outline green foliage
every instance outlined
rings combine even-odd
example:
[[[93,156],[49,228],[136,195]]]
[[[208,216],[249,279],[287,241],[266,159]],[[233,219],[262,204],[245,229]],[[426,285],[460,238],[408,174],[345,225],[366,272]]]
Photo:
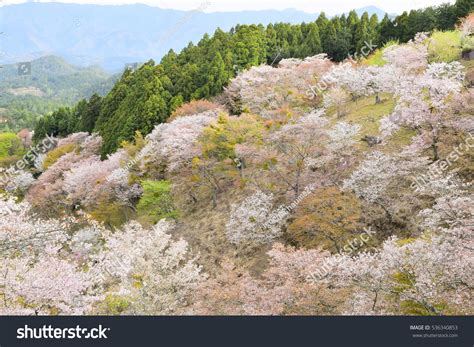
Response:
[[[399,43],[396,41],[390,41],[386,43],[385,43],[383,47],[375,50],[372,54],[363,60],[363,63],[373,66],[382,66],[386,64],[387,62],[383,57],[384,50],[389,47],[397,45]]]
[[[82,98],[91,96],[95,91],[102,94],[108,93],[116,79],[97,67],[80,68],[69,64],[61,58],[54,56],[47,56],[31,61],[31,75],[23,76],[18,76],[18,64],[4,65],[0,71],[0,89],[2,93],[0,100],[0,131],[12,130],[17,131],[23,128],[33,128],[37,120],[41,117],[51,113],[61,107],[71,106]],[[1,122],[2,117],[6,118],[7,122]]]
[[[55,163],[58,159],[64,155],[73,151],[76,149],[76,145],[71,143],[72,144],[67,144],[56,148],[50,151],[43,162],[43,169],[45,170]]]
[[[385,16],[380,23],[376,15],[370,17],[365,11],[360,18],[354,10],[346,16],[335,16],[329,19],[322,12],[315,22],[292,25],[287,23],[269,24],[266,28],[262,25],[238,25],[227,32],[217,29],[212,37],[206,34],[196,45],[191,43],[178,54],[171,50],[162,59],[158,66],[151,60],[135,71],[127,70],[103,100],[96,98],[80,102],[75,108],[58,110],[48,117],[43,117],[38,123],[35,130],[35,141],[39,140],[47,134],[63,136],[75,131],[98,131],[103,138],[102,156],[117,150],[122,141],[131,141],[137,130],[146,136],[157,124],[165,122],[180,105],[195,99],[208,99],[220,93],[229,81],[238,71],[265,63],[276,65],[282,58],[297,57],[301,58],[322,52],[327,53],[334,61],[341,61],[356,53],[369,43],[380,45],[395,40],[406,42],[418,32],[438,29],[445,30],[453,28],[458,15],[465,12],[471,5],[469,1],[458,0],[456,5],[444,5],[406,12],[394,19]],[[382,65],[381,51],[369,60],[369,64]]]
[[[262,139],[264,128],[261,122],[251,115],[246,114],[239,117],[231,117],[224,115],[220,115],[216,124],[213,124],[206,128],[204,130],[200,140],[202,147],[204,157],[216,159],[220,161],[227,159],[231,159],[235,158],[235,145],[241,143],[252,141],[257,142]]]
[[[131,140],[137,130],[144,134],[148,134],[153,128],[155,124],[164,122],[169,114],[168,103],[171,98],[171,94],[165,89],[170,87],[170,80],[164,76],[161,65],[155,66],[154,62],[151,60],[143,65],[135,72],[129,70],[125,72],[121,79],[114,87],[110,93],[104,98],[100,114],[95,125],[95,131],[99,132],[103,138],[102,154],[105,155],[116,150],[121,142],[125,140]]]
[[[411,300],[404,300],[400,302],[401,314],[405,315],[428,316],[436,315],[436,312],[442,312],[447,309],[447,305],[441,304],[435,305],[433,308],[425,306],[418,302]]]
[[[448,31],[444,32],[436,31],[431,36],[428,50],[429,54],[429,60],[432,62],[451,62],[457,60],[461,57],[461,33],[458,31]]]
[[[460,18],[465,17],[469,14],[474,11],[474,2],[471,0],[456,0],[455,6],[455,13],[457,18]]]
[[[171,186],[170,182],[165,180],[155,181],[145,180],[147,181],[142,181],[143,194],[137,206],[138,217],[143,221],[151,224],[155,224],[160,220],[166,218],[172,218],[174,219],[178,217],[178,212],[175,208],[173,203],[171,191]]]
[[[34,132],[33,140],[37,142],[44,138],[46,135],[64,137],[76,130],[74,117],[74,113],[72,109],[68,107],[64,108],[61,108],[51,114],[39,119]]]
[[[103,310],[105,314],[112,315],[119,315],[125,312],[130,305],[130,302],[125,298],[121,296],[110,294],[108,295],[107,295],[103,302]]]
[[[25,150],[23,146],[19,137],[14,133],[0,133],[0,167],[8,167],[13,164],[17,161],[25,154]]]
[[[145,140],[142,134],[138,131],[136,131],[133,142],[126,141],[122,142],[121,146],[127,153],[131,158],[135,157],[139,152],[145,145]]]
[[[120,204],[108,201],[99,201],[94,210],[88,211],[91,216],[96,220],[103,223],[107,226],[111,228],[115,228],[119,227],[130,219],[130,209]]]
[[[24,149],[20,139],[15,133],[0,133],[0,160],[10,156],[20,156],[24,154]]]

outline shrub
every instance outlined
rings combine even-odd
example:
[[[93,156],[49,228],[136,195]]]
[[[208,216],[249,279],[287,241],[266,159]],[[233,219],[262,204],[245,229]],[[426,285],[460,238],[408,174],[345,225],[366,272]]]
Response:
[[[451,62],[459,59],[461,55],[461,33],[458,31],[448,31],[444,32],[436,31],[431,36],[429,45],[428,49],[429,57],[430,62]]]
[[[188,103],[182,105],[175,110],[167,121],[170,122],[175,119],[180,117],[197,114],[212,110],[218,109],[221,106],[215,103],[206,100],[193,100]]]
[[[212,124],[205,128],[201,137],[202,150],[205,157],[211,157],[221,161],[226,159],[235,157],[235,145],[250,141],[261,142],[264,127],[260,121],[254,116],[249,114],[245,114],[238,117],[232,117],[224,115],[220,115],[217,122]]]
[[[141,220],[145,222],[154,224],[160,220],[166,218],[177,218],[178,213],[174,206],[172,199],[170,182],[165,180],[155,181],[145,180],[147,181],[142,181],[143,194],[137,206],[137,211]]]
[[[304,200],[298,208],[294,219],[288,228],[288,235],[291,241],[306,248],[316,248],[321,246],[332,251],[341,251],[346,242],[354,237],[354,235],[360,227],[361,208],[358,200],[353,194],[344,192],[334,187],[318,189],[313,195]]]
[[[0,166],[8,166],[12,164],[16,161],[23,155],[25,151],[20,138],[16,134],[12,133],[0,133]]]
[[[54,149],[48,153],[43,163],[43,169],[45,170],[56,162],[59,158],[68,153],[72,152],[76,149],[76,145],[72,143],[69,143]]]
[[[130,220],[130,211],[128,208],[121,205],[117,203],[113,203],[106,201],[102,201],[97,204],[97,206],[94,210],[90,211],[90,215],[96,220],[103,223],[109,227],[115,228],[119,227],[129,220]]]

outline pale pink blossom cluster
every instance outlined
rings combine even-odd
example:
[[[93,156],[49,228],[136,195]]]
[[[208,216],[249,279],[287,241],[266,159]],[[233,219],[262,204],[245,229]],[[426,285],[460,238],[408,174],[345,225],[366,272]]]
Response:
[[[240,74],[228,84],[224,94],[227,103],[234,112],[240,112],[244,111],[258,114],[266,118],[273,119],[280,116],[279,111],[289,106],[296,108],[307,103],[305,92],[307,86],[315,83],[332,65],[329,59],[324,55],[317,55],[304,60],[294,59],[283,59],[276,68],[266,65],[254,67]]]
[[[237,244],[244,242],[267,243],[281,235],[282,222],[280,221],[268,225],[269,216],[272,212],[273,204],[273,195],[265,193],[261,191],[257,191],[245,199],[239,204],[232,204],[229,220],[226,225],[226,233],[230,242]],[[263,228],[264,223],[268,226]]]
[[[329,142],[327,148],[331,151],[335,153],[343,153],[345,150],[352,149],[356,142],[357,142],[354,137],[360,132],[361,126],[357,124],[350,124],[346,122],[338,122],[333,128],[327,131],[329,138]]]
[[[144,228],[136,222],[131,222],[124,226],[122,230],[106,234],[104,250],[96,255],[93,261],[97,268],[97,276],[109,283],[118,282],[118,287],[109,293],[124,297],[131,303],[130,312],[136,314],[170,314],[178,312],[187,306],[187,298],[198,283],[206,278],[200,266],[196,264],[196,259],[189,256],[189,249],[187,243],[183,240],[174,241],[169,233],[173,227],[172,223],[162,220],[150,230]]]
[[[426,314],[437,315],[446,313],[440,303],[444,303],[468,313],[472,297],[471,289],[474,281],[472,270],[473,262],[470,252],[459,243],[454,243],[442,236],[426,236],[409,242],[404,242],[393,237],[385,241],[380,251],[376,253],[362,253],[355,257],[344,256],[338,263],[336,269],[330,273],[331,280],[341,286],[351,287],[355,288],[355,294],[347,304],[347,314],[395,314],[400,312],[399,302],[410,304],[419,309],[423,309]],[[392,300],[395,292],[398,296],[397,300]]]
[[[157,165],[161,163],[167,165],[169,171],[174,171],[189,163],[194,157],[200,154],[199,148],[195,143],[205,127],[211,124],[217,120],[218,111],[209,111],[202,113],[178,118],[169,123],[158,124],[153,131],[146,137],[147,143],[138,156],[142,158],[142,163],[146,168],[146,165]]]
[[[72,207],[93,207],[100,201],[113,201],[125,206],[131,206],[133,201],[140,196],[141,191],[136,184],[130,185],[128,181],[128,171],[121,175],[113,175],[113,179],[108,179],[111,174],[120,168],[128,160],[128,155],[124,150],[120,150],[101,161],[98,155],[102,141],[101,137],[94,134],[86,136],[82,133],[77,133],[59,141],[59,145],[74,144],[78,146],[76,150],[63,155],[40,176],[33,184],[27,195],[28,200],[35,206],[58,204],[59,206]]]

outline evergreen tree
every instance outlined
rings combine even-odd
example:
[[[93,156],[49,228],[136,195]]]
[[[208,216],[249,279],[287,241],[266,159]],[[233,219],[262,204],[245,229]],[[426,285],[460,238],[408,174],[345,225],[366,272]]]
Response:
[[[299,48],[298,56],[301,58],[314,55],[322,52],[320,33],[319,35],[319,29],[316,23],[309,23],[306,28],[307,32]]]
[[[457,18],[460,18],[465,17],[474,10],[474,1],[472,0],[456,0],[455,7],[455,13]]]
[[[347,16],[333,17],[330,21],[322,11],[315,22],[293,25],[286,23],[269,24],[266,28],[261,25],[238,25],[226,32],[218,28],[211,37],[206,34],[195,46],[192,42],[178,53],[171,50],[163,57],[159,66],[150,60],[136,71],[126,70],[105,98],[94,94],[89,100],[82,100],[74,108],[62,108],[40,119],[36,124],[34,140],[38,141],[48,134],[56,136],[65,136],[76,131],[99,132],[103,138],[102,155],[113,152],[123,140],[131,140],[137,130],[146,136],[155,125],[164,122],[178,106],[193,99],[208,98],[219,94],[231,78],[239,71],[265,63],[276,65],[282,59],[292,57],[302,58],[324,52],[335,61],[342,61],[350,54],[358,53],[369,41],[380,46],[390,40],[396,39],[405,42],[421,31],[430,31],[436,28],[442,30],[451,29],[459,16],[464,16],[473,10],[472,0],[457,0],[455,5],[448,4],[403,13],[392,21],[386,14],[380,23],[376,15],[369,16],[366,11],[360,19],[354,9]]]
[[[360,53],[362,47],[366,46],[369,41],[370,41],[369,24],[369,17],[367,12],[364,12],[362,16],[361,15],[361,20],[357,23],[356,28],[354,35],[355,52]]]
[[[385,14],[384,18],[382,20],[379,24],[379,30],[378,28],[379,36],[379,46],[381,46],[391,40],[393,40],[397,38],[397,31],[395,26],[391,19],[389,18],[388,14]]]

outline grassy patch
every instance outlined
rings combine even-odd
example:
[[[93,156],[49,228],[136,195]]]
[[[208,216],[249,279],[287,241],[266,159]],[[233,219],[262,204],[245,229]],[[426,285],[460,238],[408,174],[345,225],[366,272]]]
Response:
[[[383,58],[383,54],[386,48],[392,46],[398,45],[398,41],[389,41],[381,48],[376,49],[372,54],[362,61],[363,64],[371,66],[382,66],[386,64],[388,62]]]
[[[361,125],[362,128],[360,133],[361,137],[368,135],[378,135],[379,131],[379,122],[381,118],[391,113],[394,107],[395,103],[390,94],[381,95],[382,102],[378,104],[375,104],[375,96],[361,98],[356,101],[349,102],[347,106],[347,115],[341,118],[333,117],[334,124],[340,121],[344,121],[348,123]]]
[[[66,154],[72,152],[76,149],[76,145],[71,143],[72,144],[67,144],[56,148],[49,152],[46,157],[43,163],[43,167],[45,171],[47,169],[51,166],[61,157]]]
[[[430,38],[428,49],[429,57],[429,62],[451,62],[460,59],[461,55],[461,33],[458,31],[447,31],[445,32],[435,31]]]
[[[137,210],[140,220],[147,223],[154,224],[160,220],[166,218],[178,218],[178,213],[174,206],[171,191],[171,185],[169,181],[162,180],[162,181],[142,181],[143,194],[137,206]]]
[[[391,135],[385,142],[384,151],[388,153],[393,153],[398,151],[405,146],[409,145],[411,143],[412,139],[416,134],[415,130],[407,128],[401,128],[396,132]]]

